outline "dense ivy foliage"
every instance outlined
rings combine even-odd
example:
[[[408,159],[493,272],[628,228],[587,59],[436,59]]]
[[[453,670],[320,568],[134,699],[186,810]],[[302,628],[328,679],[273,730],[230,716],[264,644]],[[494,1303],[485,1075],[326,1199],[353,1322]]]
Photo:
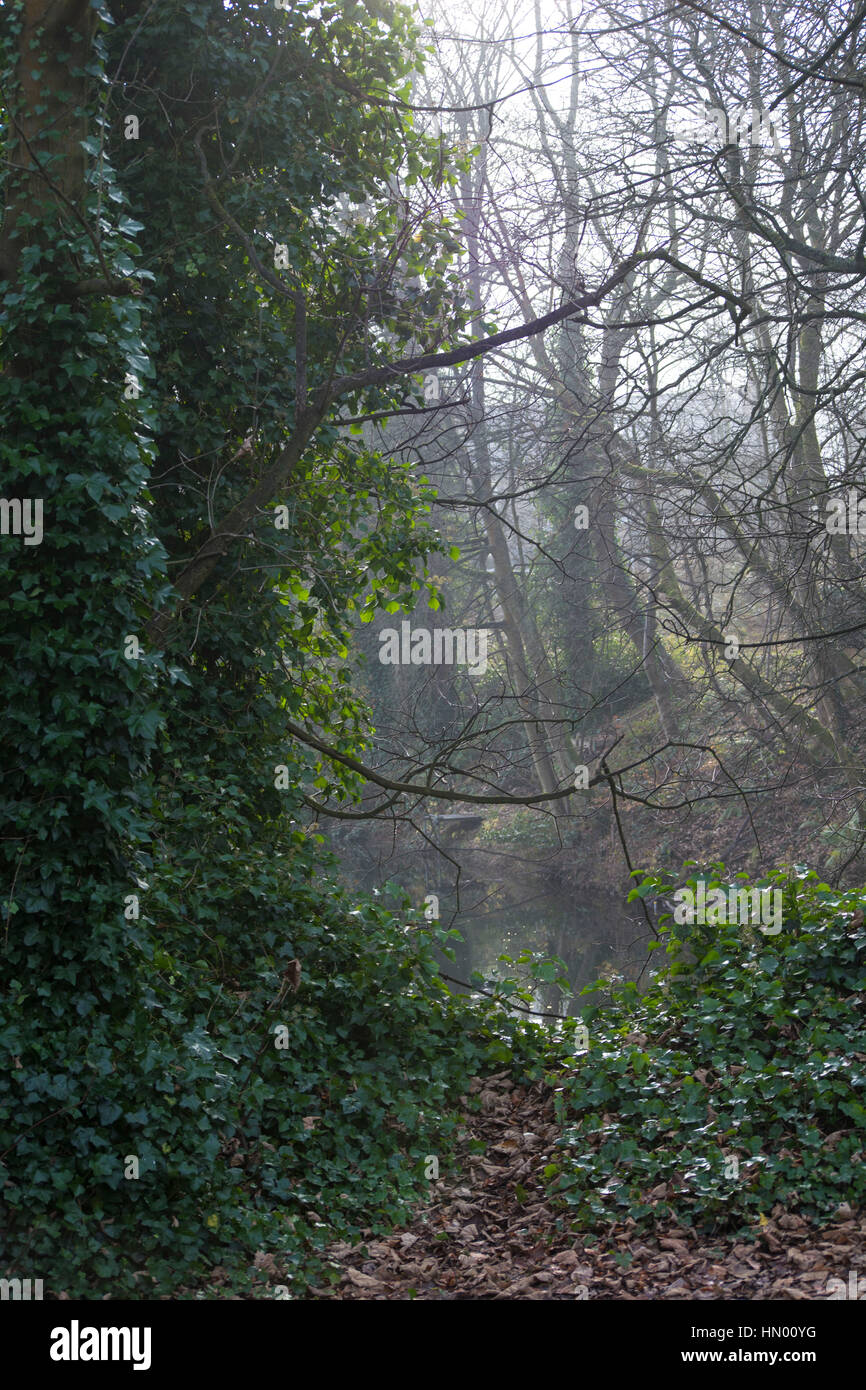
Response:
[[[763,933],[756,927],[662,925],[670,959],[643,995],[632,985],[620,985],[609,1004],[586,1011],[591,1046],[558,1085],[559,1115],[565,1127],[560,1157],[547,1174],[580,1228],[630,1216],[639,1224],[674,1215],[678,1222],[715,1230],[755,1228],[776,1204],[824,1220],[843,1202],[860,1205],[866,1196],[863,1005],[866,997],[866,931],[862,924],[863,891],[839,893],[820,881],[814,872],[801,869],[762,880],[760,885],[782,893],[783,919],[780,934]],[[745,876],[733,880],[716,864],[700,876],[708,887],[743,888]],[[664,892],[669,885],[650,875],[637,890],[643,894]]]
[[[399,92],[417,58],[417,38],[402,10],[381,21],[362,8],[159,3],[101,9],[90,76],[88,175],[79,216],[51,203],[32,218],[15,277],[2,283],[4,373],[0,387],[3,495],[44,499],[45,541],[36,547],[5,535],[0,550],[3,597],[3,901],[0,1126],[3,1272],[42,1278],[49,1294],[153,1296],[199,1287],[217,1265],[242,1287],[257,1249],[276,1250],[301,1284],[321,1236],[384,1221],[426,1186],[425,1155],[446,1156],[453,1101],[473,1072],[501,1054],[513,1025],[450,998],[437,979],[429,936],[372,904],[349,901],[335,886],[318,837],[297,822],[304,790],[321,778],[313,756],[291,747],[283,720],[312,714],[349,748],[360,716],[343,636],[355,612],[413,598],[434,535],[424,524],[424,497],[408,475],[324,424],[284,500],[291,524],[278,532],[266,515],[218,566],[200,595],[155,642],[148,624],[167,607],[176,570],[279,449],[296,413],[292,307],[256,271],[280,240],[307,301],[307,385],[357,365],[415,335],[442,331],[448,272],[436,218],[423,222],[406,266],[438,244],[438,291],[384,293],[361,333],[347,334],[340,316],[361,267],[379,265],[399,220],[388,177],[416,177],[443,153],[413,135],[410,121],[385,101],[359,102],[358,91]],[[379,201],[371,222],[338,234],[327,220],[336,192]],[[79,297],[69,284],[108,273],[130,292]],[[14,93],[15,23],[2,33],[5,86]],[[239,241],[208,194],[212,183],[230,218],[250,232]],[[123,139],[128,114],[139,117],[139,141]],[[368,408],[390,397],[380,389],[363,398]]]

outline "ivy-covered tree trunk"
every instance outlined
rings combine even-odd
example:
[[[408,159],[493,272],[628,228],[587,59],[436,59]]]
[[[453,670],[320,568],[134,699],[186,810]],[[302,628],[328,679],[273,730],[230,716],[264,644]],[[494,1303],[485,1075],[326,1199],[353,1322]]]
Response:
[[[29,242],[29,230],[50,208],[72,220],[82,216],[85,190],[86,156],[83,144],[89,132],[86,110],[87,92],[96,85],[88,72],[97,15],[89,0],[24,0],[4,16],[7,82],[4,89],[8,103],[5,154],[9,170],[5,185],[5,211],[0,236],[0,276],[12,283],[17,280],[22,253]]]
[[[85,154],[80,137],[99,128],[85,102],[97,99],[99,51],[93,44],[95,13],[84,0],[61,4],[31,0],[6,15],[2,52],[10,160],[0,265],[3,326],[0,389],[0,477],[12,524],[0,540],[0,588],[3,594],[2,655],[2,933],[0,937],[0,1167],[3,1268],[52,1281],[52,1265],[64,1245],[90,1252],[110,1277],[112,1255],[98,1256],[118,1212],[142,1195],[124,1176],[126,1156],[142,1152],[142,1089],[135,1056],[145,1046],[139,965],[142,950],[134,908],[136,854],[150,839],[145,767],[158,722],[153,667],[135,641],[162,560],[138,505],[150,464],[150,447],[133,401],[123,399],[128,363],[142,359],[141,308],[133,295],[112,299],[75,291],[80,282],[127,270],[128,246],[118,227],[122,208],[109,166]],[[24,534],[27,515],[42,522]]]

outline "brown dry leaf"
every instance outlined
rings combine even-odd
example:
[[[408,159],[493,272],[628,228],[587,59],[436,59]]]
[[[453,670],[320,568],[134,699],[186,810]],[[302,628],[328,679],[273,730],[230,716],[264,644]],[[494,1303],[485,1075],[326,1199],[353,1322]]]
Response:
[[[499,1296],[503,1298],[508,1297],[514,1297],[520,1293],[524,1293],[530,1289],[533,1283],[533,1276],[529,1275],[521,1278],[515,1281],[506,1288]]]
[[[357,1287],[364,1289],[381,1289],[382,1285],[380,1281],[349,1266],[345,1272],[344,1277]]]
[[[467,1216],[479,1210],[476,1203],[460,1200],[453,1203],[453,1209],[458,1216]]]
[[[793,1214],[783,1213],[777,1217],[777,1224],[781,1229],[788,1230],[800,1230],[804,1228],[805,1224],[803,1219]]]
[[[344,1259],[354,1248],[350,1243],[343,1241],[338,1241],[329,1246],[328,1253],[331,1258],[338,1261]]]

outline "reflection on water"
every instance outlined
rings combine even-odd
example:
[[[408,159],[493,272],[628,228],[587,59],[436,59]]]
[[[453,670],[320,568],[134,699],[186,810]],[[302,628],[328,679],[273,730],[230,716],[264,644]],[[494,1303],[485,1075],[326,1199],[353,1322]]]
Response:
[[[502,977],[515,971],[496,960],[503,952],[515,958],[525,951],[563,960],[575,997],[585,985],[614,973],[635,980],[644,968],[652,933],[639,903],[626,904],[627,887],[617,894],[587,893],[574,886],[560,856],[548,865],[523,858],[508,848],[460,844],[447,846],[452,863],[430,845],[377,846],[355,840],[349,854],[338,842],[333,845],[341,860],[343,877],[354,889],[383,891],[389,881],[404,887],[421,910],[428,895],[437,895],[440,925],[458,930],[464,940],[452,942],[456,959],[440,961],[445,974],[467,982],[472,972]],[[534,1008],[563,1013],[562,993],[555,985],[539,984],[534,987]],[[566,1012],[578,1013],[588,1000],[571,999]]]

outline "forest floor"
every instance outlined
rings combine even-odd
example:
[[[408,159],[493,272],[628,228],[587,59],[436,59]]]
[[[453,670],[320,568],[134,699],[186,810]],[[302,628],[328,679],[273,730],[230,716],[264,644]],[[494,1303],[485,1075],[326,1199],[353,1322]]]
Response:
[[[465,1110],[465,1130],[452,1173],[431,1184],[431,1196],[405,1230],[355,1243],[336,1242],[326,1251],[335,1282],[304,1295],[312,1299],[395,1300],[409,1299],[448,1300],[827,1300],[829,1279],[843,1280],[847,1292],[854,1270],[854,1287],[866,1288],[866,1216],[841,1206],[831,1224],[817,1228],[796,1214],[775,1207],[754,1230],[754,1238],[702,1235],[667,1221],[646,1234],[629,1221],[605,1228],[603,1234],[576,1234],[568,1229],[568,1214],[548,1199],[542,1175],[560,1131],[554,1121],[553,1093],[547,1084],[517,1085],[506,1071],[473,1083],[470,1089],[480,1097],[480,1111]],[[650,1202],[669,1196],[663,1184],[649,1195]]]

